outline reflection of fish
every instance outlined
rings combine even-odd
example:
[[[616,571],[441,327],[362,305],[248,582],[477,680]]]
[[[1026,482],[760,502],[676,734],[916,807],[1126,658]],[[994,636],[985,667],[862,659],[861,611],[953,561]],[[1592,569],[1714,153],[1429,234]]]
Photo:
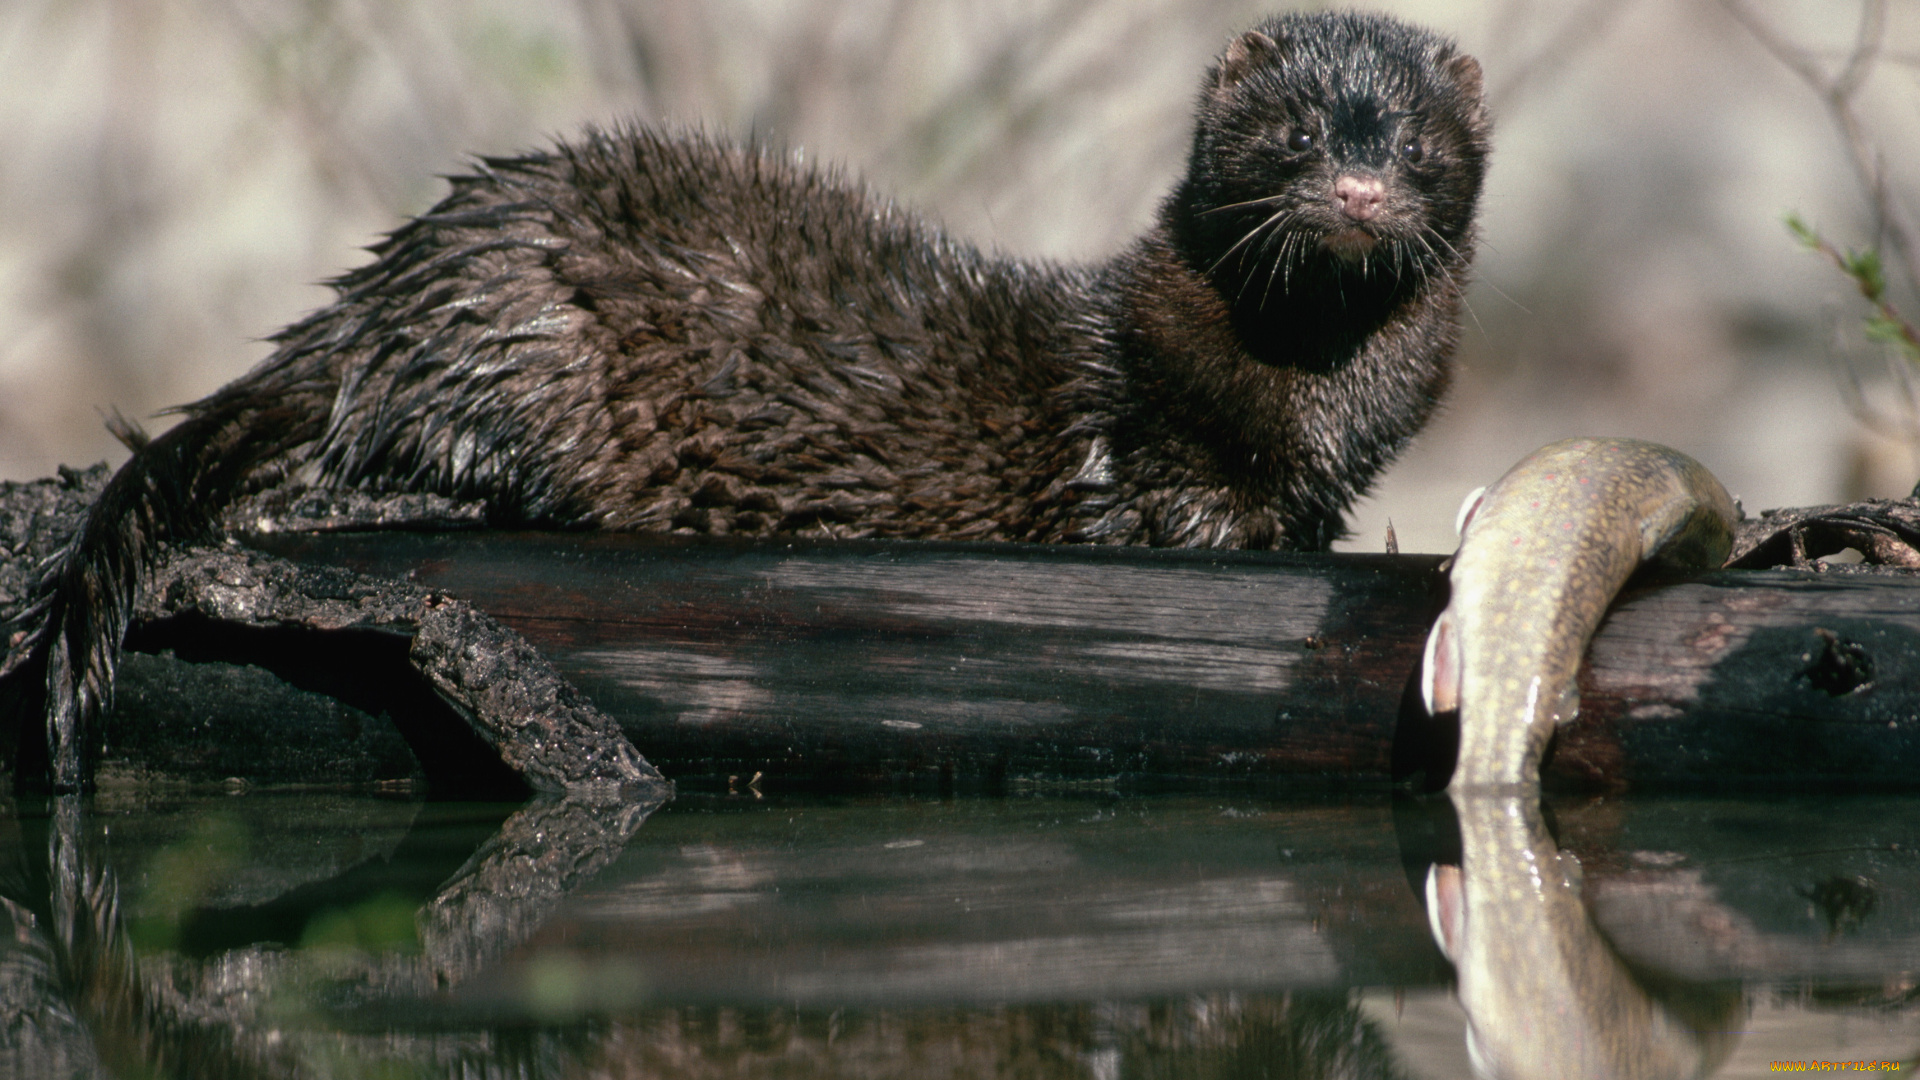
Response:
[[[1461,736],[1452,788],[1533,784],[1553,725],[1571,720],[1578,708],[1577,673],[1588,643],[1617,590],[1643,561],[1692,568],[1716,567],[1725,561],[1737,512],[1721,484],[1698,462],[1667,447],[1631,440],[1579,438],[1551,444],[1522,461],[1491,487],[1469,497],[1462,511],[1462,541],[1451,568],[1452,597],[1429,636],[1420,682],[1430,711],[1460,710]]]
[[[1467,1047],[1477,1077],[1509,1079],[1578,1077],[1587,1080],[1645,1080],[1703,1076],[1732,1050],[1731,1021],[1742,1006],[1737,995],[1698,1012],[1701,1031],[1648,994],[1593,925],[1581,896],[1578,860],[1559,852],[1547,830],[1535,796],[1451,792],[1461,829],[1462,866],[1433,866],[1427,878],[1428,915],[1435,940],[1457,968],[1459,1002],[1468,1016]]]

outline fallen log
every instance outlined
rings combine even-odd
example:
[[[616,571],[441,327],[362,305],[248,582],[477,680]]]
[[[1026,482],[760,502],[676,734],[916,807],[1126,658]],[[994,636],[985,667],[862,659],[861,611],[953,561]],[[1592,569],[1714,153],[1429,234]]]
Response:
[[[765,788],[830,783],[1149,783],[1159,778],[1282,779],[1332,785],[1377,784],[1424,771],[1431,783],[1446,771],[1446,727],[1410,709],[1407,691],[1428,624],[1443,600],[1438,557],[1191,552],[1113,548],[853,542],[722,542],[607,534],[282,534],[253,541],[282,557],[397,578],[462,598],[527,637],[671,778]],[[1611,613],[1587,657],[1581,718],[1560,734],[1546,770],[1549,785],[1564,787],[1907,788],[1920,776],[1920,577],[1724,570],[1679,583],[1636,583]]]

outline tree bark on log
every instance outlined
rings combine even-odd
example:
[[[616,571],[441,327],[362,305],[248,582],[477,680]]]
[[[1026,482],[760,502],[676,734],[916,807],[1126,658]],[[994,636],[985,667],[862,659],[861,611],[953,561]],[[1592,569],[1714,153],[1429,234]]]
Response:
[[[1233,554],[1085,547],[853,542],[721,542],[606,534],[285,534],[253,541],[278,556],[406,580],[462,598],[523,635],[619,723],[633,743],[671,778],[760,785],[1076,782],[1281,778],[1321,785],[1376,784],[1423,771],[1431,782],[1445,777],[1448,727],[1411,706],[1408,691],[1429,623],[1445,599],[1437,556]],[[1549,786],[1587,788],[1904,788],[1920,777],[1920,577],[1777,571],[1721,571],[1682,582],[1636,582],[1616,605],[1588,654],[1580,719],[1561,732],[1546,769]]]

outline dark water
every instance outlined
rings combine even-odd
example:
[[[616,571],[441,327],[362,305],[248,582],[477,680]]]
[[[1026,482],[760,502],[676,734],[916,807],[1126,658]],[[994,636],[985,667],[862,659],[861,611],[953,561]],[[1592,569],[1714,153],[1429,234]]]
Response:
[[[1778,1062],[1891,1062],[1910,1073],[1920,1050],[1920,799],[1610,800],[1532,804],[1365,799],[1300,801],[1250,795],[1128,798],[1097,792],[1039,791],[960,799],[762,797],[750,791],[682,797],[661,807],[446,804],[326,793],[179,797],[127,793],[9,808],[0,826],[0,1075],[455,1077],[1453,1077],[1470,1075],[1467,1004],[1481,1054],[1511,1075],[1759,1076]],[[1428,899],[1450,912],[1455,967],[1436,944]]]

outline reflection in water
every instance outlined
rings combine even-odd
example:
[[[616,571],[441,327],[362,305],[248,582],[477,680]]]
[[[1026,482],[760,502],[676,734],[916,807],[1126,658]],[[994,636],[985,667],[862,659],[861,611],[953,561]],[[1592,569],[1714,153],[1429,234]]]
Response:
[[[179,1008],[171,987],[142,977],[121,915],[119,883],[114,873],[84,848],[83,814],[78,796],[57,799],[50,814],[43,905],[38,913],[13,896],[3,902],[12,933],[4,942],[0,968],[7,973],[1,1024],[9,1037],[0,1052],[0,1067],[6,1076],[83,1077],[150,1073],[215,1077],[287,1076],[286,1050],[274,1046],[265,1032],[238,1027],[204,1011]],[[30,873],[22,852],[14,852],[7,891],[19,892]]]
[[[1468,1015],[1467,1044],[1473,1067],[1479,1077],[1513,1080],[1577,1077],[1605,1080],[1664,1080],[1707,1075],[1729,1055],[1742,1006],[1739,995],[1672,995],[1659,999],[1631,971],[1594,925],[1582,896],[1582,875],[1577,859],[1559,851],[1544,822],[1538,796],[1451,793],[1461,839],[1461,866],[1435,865],[1427,878],[1428,910],[1436,940],[1457,968],[1459,1001]]]
[[[1422,905],[1402,866],[1407,838],[1387,801],[1194,798],[763,799],[687,796],[662,810],[541,800],[513,810],[321,796],[106,802],[63,798],[22,816],[0,802],[0,1076],[283,1077],[1031,1077],[1037,1080],[1144,1080],[1327,1077],[1419,1080],[1464,1074],[1460,1023]],[[1428,874],[1484,1075],[1670,1077],[1755,1057],[1909,1057],[1920,1036],[1909,973],[1920,970],[1919,858],[1892,837],[1907,803],[1800,808],[1801,847],[1784,853],[1766,806],[1605,804],[1560,809],[1561,835],[1586,858],[1590,901],[1529,803],[1492,801],[1458,806],[1464,857]],[[1774,976],[1805,980],[1771,1001],[1757,989],[1750,1021],[1733,986]],[[1845,1018],[1847,1038],[1819,1035],[1825,1018]],[[1805,1022],[1787,1039],[1776,1023],[1786,1013]],[[1761,1028],[1735,1045],[1726,1029]]]
[[[506,953],[540,925],[565,894],[603,869],[661,801],[607,805],[564,798],[536,799],[517,811],[418,912],[416,933],[395,934],[377,927],[392,907],[382,899],[334,912],[302,936],[310,947],[292,952],[269,943],[233,948],[203,963],[174,954],[139,963],[121,909],[119,879],[91,845],[81,796],[61,796],[50,807],[44,894],[30,884],[36,876],[24,851],[13,851],[0,884],[11,896],[0,897],[0,979],[0,1077],[88,1077],[102,1074],[195,1077],[287,1077],[335,1073],[285,1030],[316,1000],[341,1006],[358,1001],[415,998],[455,984],[490,959]],[[229,827],[198,830],[184,851],[161,852],[159,878],[184,877],[211,888],[205,865],[233,862],[235,839]],[[358,1075],[357,1066],[334,1055],[339,1075]],[[417,943],[418,948],[363,949],[370,942],[388,945]],[[45,897],[41,915],[30,909],[36,893]],[[442,1056],[428,1038],[426,1058]]]
[[[1201,992],[1154,1000],[884,1006],[642,1003],[593,1016],[563,1010],[544,1019],[538,986],[518,1001],[458,996],[476,974],[503,966],[551,971],[566,948],[523,948],[560,905],[625,850],[653,808],[536,800],[513,814],[413,913],[411,933],[392,930],[393,889],[290,916],[288,894],[321,888],[310,862],[249,831],[240,800],[176,823],[171,841],[118,854],[144,886],[133,889],[147,947],[131,945],[106,822],[71,796],[49,805],[45,863],[33,859],[18,816],[0,822],[14,841],[0,876],[0,1011],[0,1077],[128,1075],[176,1077],[417,1076],[479,1077],[654,1076],[1020,1076],[1074,1078],[1259,1076],[1377,1078],[1401,1076],[1386,1042],[1346,988],[1257,993]],[[798,887],[800,919],[810,918],[834,875],[870,889],[881,866],[906,871],[898,897],[877,906],[924,905],[944,917],[950,897],[925,895],[968,880],[986,902],[1008,881],[1038,881],[974,927],[1030,929],[1020,908],[1048,903],[1063,881],[1085,891],[1107,933],[1065,955],[1148,960],[1144,980],[1206,978],[1191,960],[1165,952],[1198,943],[1182,918],[1259,933],[1251,912],[1283,912],[1276,940],[1296,940],[1310,913],[1261,899],[1221,903],[1231,881],[1271,879],[1272,839],[1254,830],[1211,869],[1223,882],[1169,884],[1149,857],[1148,871],[1095,865],[1111,853],[1066,839],[1037,844],[1002,820],[979,824],[960,814],[960,834],[900,842],[901,815],[858,810],[813,850],[771,851],[755,839],[734,847],[724,834],[694,843],[668,835],[665,850],[685,856],[695,889]],[[668,882],[596,886],[623,904],[652,895],[661,914],[711,912],[671,895],[675,868],[641,858],[641,874]],[[1089,926],[1055,911],[1034,940],[1072,939]],[[912,955],[916,933],[892,924],[882,945]],[[241,903],[222,918],[201,905],[209,898]],[[255,856],[280,861],[275,876],[249,871]],[[1098,834],[1113,816],[1095,811],[1080,831]],[[319,858],[345,880],[365,868]],[[760,863],[716,878],[715,865]],[[120,819],[121,832],[142,833],[138,819]],[[391,839],[371,846],[371,857],[394,851]],[[964,985],[930,971],[933,986]],[[225,936],[201,924],[227,921]]]
[[[536,799],[511,816],[441,888],[418,916],[427,972],[437,990],[456,984],[523,941],[546,921],[562,898],[599,873],[621,851],[638,828],[663,801],[608,804],[570,799]]]
[[[1257,1080],[1395,1080],[1406,1076],[1377,1028],[1361,1016],[1345,991],[1266,995],[1211,994],[1151,1003],[1067,1003],[1038,1006],[877,1009],[688,1008],[648,1010],[608,1026],[581,1075],[685,1078],[689,1080],[828,1076],[858,1078],[1033,1078],[1037,1080]]]

